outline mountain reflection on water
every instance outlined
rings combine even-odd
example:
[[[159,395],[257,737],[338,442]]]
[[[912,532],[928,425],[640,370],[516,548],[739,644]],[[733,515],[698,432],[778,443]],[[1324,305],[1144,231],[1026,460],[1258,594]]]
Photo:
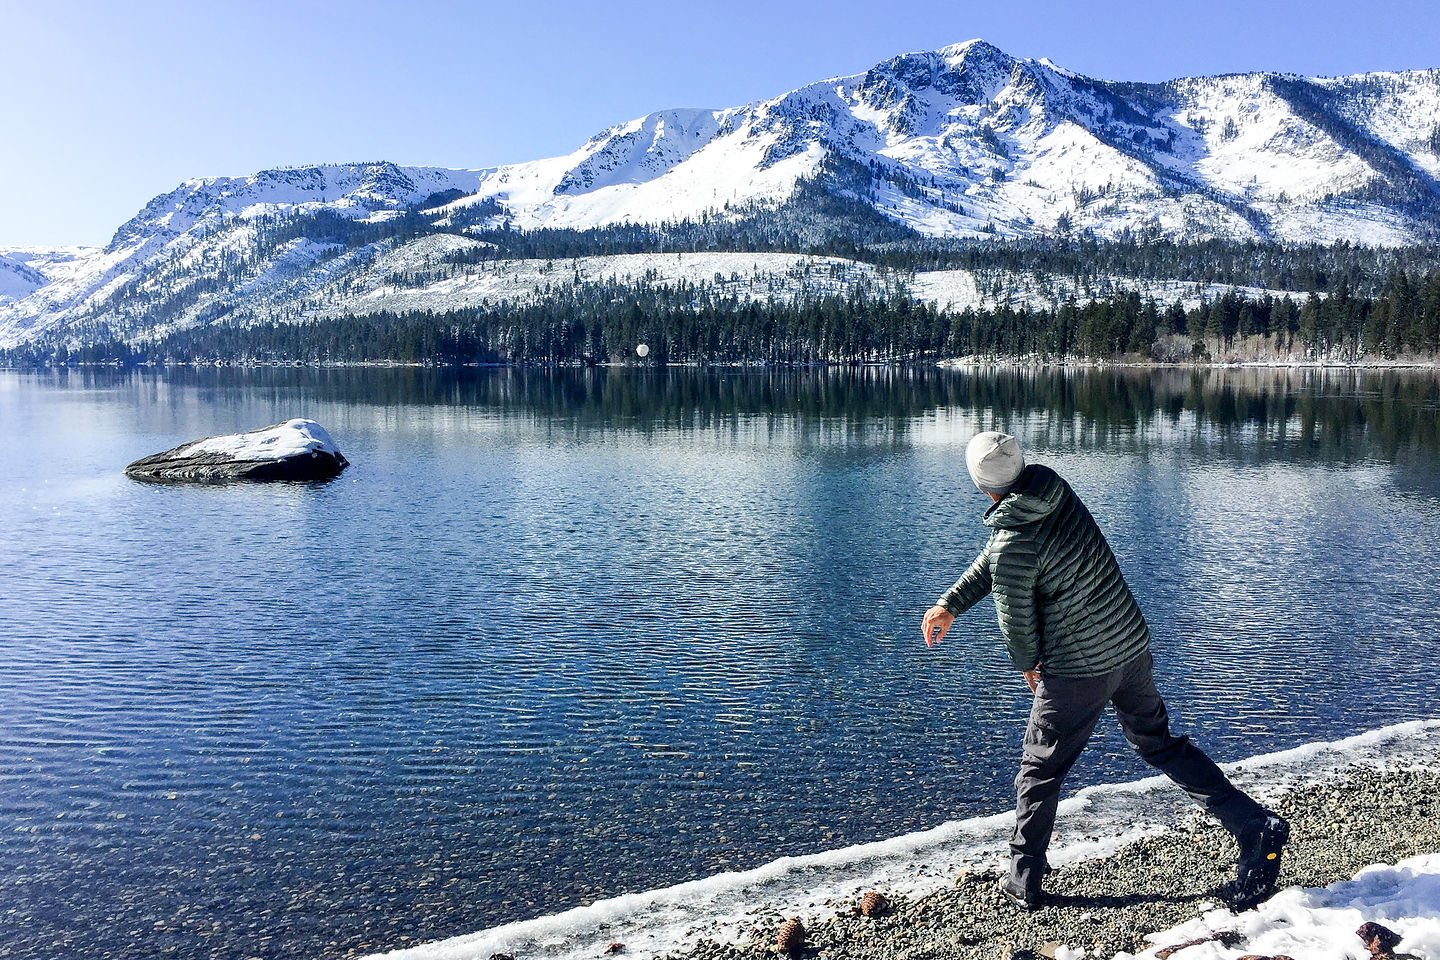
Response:
[[[963,408],[1007,422],[1024,419],[1060,442],[1127,441],[1139,447],[1148,442],[1144,427],[1189,420],[1208,429],[1201,440],[1229,456],[1318,458],[1381,456],[1391,459],[1408,451],[1434,452],[1440,444],[1440,375],[1432,370],[1325,368],[893,368],[673,368],[509,369],[221,367],[168,369],[163,372],[68,368],[38,375],[61,385],[77,382],[85,389],[190,390],[206,402],[223,405],[228,394],[285,396],[293,405],[308,402],[493,408],[585,425],[623,426],[631,430],[708,430],[735,417],[788,417],[800,424],[841,419],[861,429],[882,423],[888,431],[937,410]]]

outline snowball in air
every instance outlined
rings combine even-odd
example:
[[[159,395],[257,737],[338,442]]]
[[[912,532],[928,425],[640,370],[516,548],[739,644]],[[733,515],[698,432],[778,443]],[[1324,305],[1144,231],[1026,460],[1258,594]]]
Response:
[[[650,351],[650,349],[647,344],[642,343],[637,346],[636,351],[637,355],[642,358],[646,357]]]

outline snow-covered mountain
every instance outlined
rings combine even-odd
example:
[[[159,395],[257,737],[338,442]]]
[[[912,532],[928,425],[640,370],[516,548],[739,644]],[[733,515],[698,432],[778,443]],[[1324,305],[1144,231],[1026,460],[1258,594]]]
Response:
[[[204,277],[226,264],[257,277],[312,266],[326,249],[323,243],[284,250],[280,256],[241,267],[253,247],[259,226],[268,220],[326,211],[355,221],[376,222],[402,215],[404,210],[433,196],[450,196],[472,192],[480,182],[481,172],[400,166],[381,162],[268,170],[245,178],[208,178],[188,180],[169,193],[157,197],[118,230],[105,248],[67,248],[73,255],[44,272],[50,281],[14,303],[0,302],[0,346],[25,340],[81,318],[114,316],[113,296],[162,275]],[[8,259],[32,258],[40,251],[8,247],[14,251]]]
[[[899,56],[854,76],[828,78],[773,98],[728,109],[668,109],[603,130],[566,156],[475,170],[400,167],[384,162],[263,171],[251,177],[195,179],[152,201],[102,248],[75,256],[50,274],[12,256],[0,259],[0,346],[63,327],[99,323],[134,336],[164,325],[204,322],[244,308],[246,316],[296,317],[315,309],[318,291],[333,305],[339,290],[353,302],[384,279],[388,258],[415,259],[400,247],[508,224],[521,229],[751,217],[792,207],[802,183],[865,206],[902,228],[923,236],[997,238],[1088,232],[1103,237],[1227,238],[1401,245],[1440,236],[1440,69],[1323,79],[1260,73],[1137,84],[1090,79],[1043,60],[1017,59],[980,40]],[[420,216],[430,236],[400,240],[381,236],[359,247],[311,228],[277,242],[286,220],[309,214],[370,223]]]
[[[451,205],[456,210],[489,202],[520,228],[691,218],[729,203],[784,197],[827,156],[854,160],[872,174],[870,182],[850,185],[888,216],[930,236],[1021,236],[1070,228],[1112,237],[1125,229],[1187,236],[1402,244],[1416,239],[1416,219],[1433,220],[1440,203],[1440,71],[1376,74],[1328,80],[1259,73],[1138,85],[1089,79],[1041,60],[1016,59],[979,39],[934,51],[897,56],[859,75],[827,79],[765,101],[720,111],[666,110],[602,131],[569,156],[487,170],[476,193]]]

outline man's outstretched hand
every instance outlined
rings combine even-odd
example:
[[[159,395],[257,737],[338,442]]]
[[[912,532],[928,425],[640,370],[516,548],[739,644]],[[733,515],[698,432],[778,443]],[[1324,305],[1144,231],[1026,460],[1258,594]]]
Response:
[[[939,604],[928,609],[921,624],[927,646],[932,646],[942,640],[954,621],[954,615]]]

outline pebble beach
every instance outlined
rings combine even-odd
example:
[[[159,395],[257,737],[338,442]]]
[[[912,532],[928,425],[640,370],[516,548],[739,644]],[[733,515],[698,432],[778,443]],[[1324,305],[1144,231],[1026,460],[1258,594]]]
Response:
[[[865,960],[957,960],[1088,954],[1105,958],[1168,946],[1148,938],[1217,907],[1216,888],[1233,877],[1236,849],[1228,833],[1198,812],[1171,829],[1127,844],[1110,855],[1057,868],[1047,878],[1048,905],[1033,913],[1020,912],[996,891],[997,872],[960,872],[947,888],[916,898],[893,897],[889,912],[880,917],[861,917],[857,904],[825,903],[822,909],[761,912],[748,920],[738,942],[702,942],[687,951],[669,954],[668,960],[740,960],[776,956],[775,935],[787,918],[798,915],[805,926],[805,947],[796,957]],[[1278,889],[1289,886],[1320,887],[1351,877],[1360,868],[1440,850],[1440,763],[1431,758],[1418,765],[1380,769],[1357,764],[1324,781],[1297,786],[1266,801],[1292,823]]]

